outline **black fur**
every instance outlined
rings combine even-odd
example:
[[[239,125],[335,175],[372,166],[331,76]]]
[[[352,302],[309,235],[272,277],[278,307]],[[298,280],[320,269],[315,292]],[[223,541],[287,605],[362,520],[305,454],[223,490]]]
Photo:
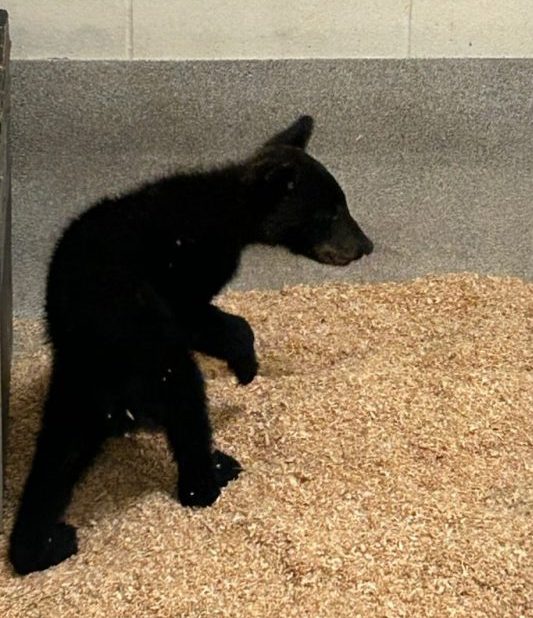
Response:
[[[62,521],[76,482],[94,459],[106,438],[144,425],[164,429],[179,469],[177,496],[182,505],[204,507],[213,503],[228,482],[242,471],[236,460],[213,449],[203,379],[191,353],[195,350],[225,360],[241,384],[252,382],[257,370],[253,331],[244,318],[220,311],[210,302],[236,272],[243,247],[256,242],[282,246],[327,263],[344,264],[372,250],[372,245],[349,215],[343,192],[326,169],[304,152],[312,131],[312,119],[304,116],[265,144],[250,160],[214,171],[178,174],[146,185],[119,198],[102,200],[70,224],[57,245],[49,269],[46,304],[48,332],[53,348],[53,370],[34,459],[11,536],[10,559],[16,571],[22,574],[55,565],[77,551],[75,529]]]

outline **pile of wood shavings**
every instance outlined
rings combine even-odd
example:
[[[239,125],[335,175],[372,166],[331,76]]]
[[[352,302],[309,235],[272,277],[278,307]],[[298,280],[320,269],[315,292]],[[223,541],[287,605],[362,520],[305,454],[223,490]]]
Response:
[[[247,617],[309,617],[316,618],[424,616],[505,617],[532,616],[533,462],[533,285],[516,279],[455,275],[398,284],[360,285],[336,284],[271,291],[226,294],[219,304],[248,318],[255,330],[262,370],[250,387],[239,387],[221,364],[203,358],[218,445],[238,458],[246,471],[210,510],[187,511],[172,499],[177,475],[163,437],[144,433],[111,442],[76,494],[68,518],[79,526],[80,554],[52,570],[22,578],[14,578],[6,562],[0,563],[0,615],[7,617],[76,616]],[[49,350],[33,343],[41,325],[25,323],[18,331],[23,340],[14,373],[7,493],[8,530],[29,460],[49,370]],[[0,550],[5,557],[5,537],[1,538]]]

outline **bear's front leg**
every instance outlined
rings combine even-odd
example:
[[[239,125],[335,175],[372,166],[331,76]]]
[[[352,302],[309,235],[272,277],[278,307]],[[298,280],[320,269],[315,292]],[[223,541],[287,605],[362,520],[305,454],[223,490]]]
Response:
[[[193,330],[193,349],[206,354],[226,361],[230,369],[235,375],[240,383],[244,385],[248,384],[257,376],[258,364],[254,347],[254,333],[248,322],[240,316],[227,313],[212,305],[210,305],[195,316]]]
[[[225,314],[226,335],[227,339],[226,358],[228,366],[237,378],[240,384],[245,385],[251,383],[257,374],[258,368],[258,363],[255,352],[254,343],[255,337],[252,329],[248,322],[242,317],[229,314]]]
[[[185,506],[198,507],[205,507],[214,503],[219,496],[221,489],[238,476],[242,469],[237,460],[219,451],[212,451],[212,440],[203,380],[201,373],[193,359],[185,355],[175,366],[165,381],[167,414],[164,422],[168,440],[178,466],[178,484],[177,493],[180,503]]]

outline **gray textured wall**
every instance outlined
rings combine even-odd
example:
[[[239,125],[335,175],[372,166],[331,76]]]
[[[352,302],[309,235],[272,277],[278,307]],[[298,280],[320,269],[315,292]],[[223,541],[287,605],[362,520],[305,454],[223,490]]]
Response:
[[[18,315],[33,315],[41,310],[47,260],[56,237],[70,217],[107,192],[117,191],[176,166],[206,165],[246,155],[256,144],[302,112],[314,114],[317,122],[311,151],[329,165],[343,183],[355,216],[376,243],[376,254],[346,269],[319,266],[282,252],[260,248],[248,251],[235,287],[270,286],[332,278],[355,280],[401,279],[433,272],[469,270],[532,277],[533,115],[533,60],[437,60],[427,61],[387,60],[289,60],[285,61],[135,62],[16,61],[13,65],[13,186],[15,309]]]

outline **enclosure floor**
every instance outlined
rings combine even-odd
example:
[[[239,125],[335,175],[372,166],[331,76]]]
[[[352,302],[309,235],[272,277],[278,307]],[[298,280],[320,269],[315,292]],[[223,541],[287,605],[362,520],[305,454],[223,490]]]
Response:
[[[220,303],[248,318],[256,330],[261,373],[249,387],[238,387],[220,364],[204,362],[218,446],[240,459],[246,472],[226,489],[213,509],[186,511],[173,500],[176,472],[163,437],[144,433],[110,442],[74,497],[68,519],[79,526],[79,554],[55,568],[23,578],[15,577],[5,560],[5,536],[0,540],[0,615],[5,617],[70,616],[266,617],[493,616],[532,616],[533,458],[531,443],[533,399],[532,354],[533,285],[513,278],[455,275],[423,278],[409,283],[357,285],[337,284],[260,292],[230,293]],[[8,455],[7,528],[28,467],[49,369],[49,350],[35,342],[40,324],[27,322],[16,325],[21,344],[14,369],[12,413]]]

